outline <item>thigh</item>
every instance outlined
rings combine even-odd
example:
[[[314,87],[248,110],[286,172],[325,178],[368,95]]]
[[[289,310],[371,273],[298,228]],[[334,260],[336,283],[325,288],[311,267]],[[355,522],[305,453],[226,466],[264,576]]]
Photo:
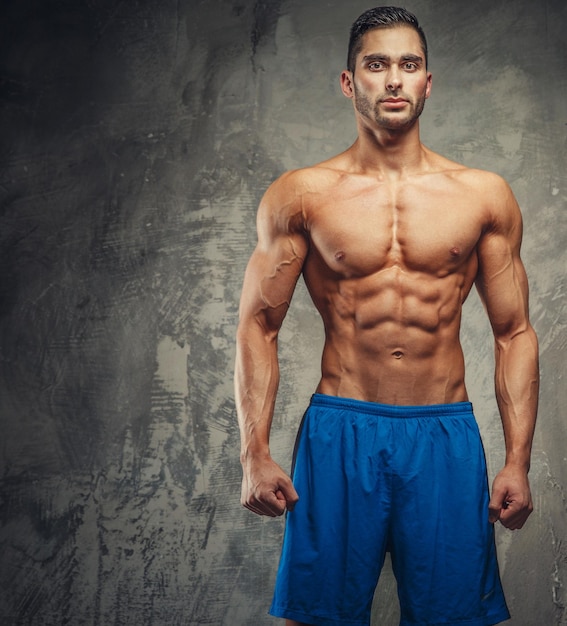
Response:
[[[391,532],[392,563],[398,583],[402,618],[402,624],[428,624],[465,622],[470,626],[494,624],[508,617],[497,567],[493,527],[488,520],[488,486],[484,452],[473,414],[469,418],[448,418],[428,420],[426,424],[418,425],[412,457],[398,473],[396,480]]]
[[[328,620],[336,620],[346,624],[368,624],[373,594],[384,558],[387,535],[389,507],[389,481],[371,459],[369,439],[376,439],[378,426],[368,419],[358,420],[350,411],[346,414],[310,409],[305,416],[296,450],[293,479],[300,498],[294,510],[287,514],[285,535],[272,613],[308,623],[324,623]]]

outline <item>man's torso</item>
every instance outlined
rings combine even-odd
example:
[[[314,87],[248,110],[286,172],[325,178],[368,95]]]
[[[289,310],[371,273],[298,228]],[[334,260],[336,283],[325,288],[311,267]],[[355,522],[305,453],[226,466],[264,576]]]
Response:
[[[487,202],[481,184],[484,173],[472,171],[434,155],[431,168],[420,174],[389,181],[343,169],[339,158],[300,173],[302,225],[310,248],[302,268],[306,285],[323,319],[326,338],[322,362],[322,377],[317,392],[391,404],[433,404],[467,400],[464,382],[464,362],[459,340],[461,307],[473,284],[478,268],[477,245],[488,220]]]

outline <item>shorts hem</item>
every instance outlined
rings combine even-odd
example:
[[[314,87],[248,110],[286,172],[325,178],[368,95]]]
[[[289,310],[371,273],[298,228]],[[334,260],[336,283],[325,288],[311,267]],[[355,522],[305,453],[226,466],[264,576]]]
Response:
[[[366,620],[353,620],[337,618],[326,616],[309,614],[283,607],[276,607],[272,606],[268,613],[274,617],[294,620],[315,626],[328,626],[334,624],[342,626],[370,626],[370,617]]]
[[[417,622],[400,619],[400,626],[494,626],[510,619],[511,617],[509,612],[505,609],[504,610],[478,618],[453,621],[439,622],[435,622],[421,621]]]
[[[269,614],[274,617],[298,621],[315,626],[329,626],[329,624],[336,624],[342,626],[369,626],[371,620],[353,620],[337,618],[326,616],[308,614],[283,607],[271,607]],[[505,610],[500,612],[485,616],[481,618],[454,621],[438,622],[417,622],[401,619],[400,626],[494,626],[510,619],[509,611]]]

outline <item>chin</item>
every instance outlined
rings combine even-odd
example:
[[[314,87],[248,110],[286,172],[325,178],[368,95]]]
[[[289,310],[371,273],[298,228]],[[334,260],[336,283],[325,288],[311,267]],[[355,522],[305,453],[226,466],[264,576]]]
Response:
[[[411,117],[413,118],[396,119],[386,118],[378,118],[375,120],[377,125],[387,130],[403,130],[408,129],[415,125],[418,118]]]

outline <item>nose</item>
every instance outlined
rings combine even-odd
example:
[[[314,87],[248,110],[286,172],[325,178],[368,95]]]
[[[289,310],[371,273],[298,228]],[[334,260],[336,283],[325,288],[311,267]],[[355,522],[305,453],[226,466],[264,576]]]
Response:
[[[395,91],[401,88],[402,82],[402,76],[400,71],[397,66],[392,65],[389,69],[386,82],[386,86],[389,91]]]

